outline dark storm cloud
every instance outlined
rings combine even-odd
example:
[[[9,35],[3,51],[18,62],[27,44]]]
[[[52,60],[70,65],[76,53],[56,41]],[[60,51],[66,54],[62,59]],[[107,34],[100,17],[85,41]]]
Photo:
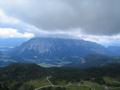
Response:
[[[112,35],[120,33],[120,0],[17,0],[5,0],[7,1],[3,1],[2,6],[1,4],[2,8],[3,8],[10,13],[28,23],[32,24],[41,29],[46,30],[53,32],[56,30],[66,31],[73,30],[79,30],[75,28],[80,28],[84,33],[98,35]],[[5,6],[6,4],[6,8]]]

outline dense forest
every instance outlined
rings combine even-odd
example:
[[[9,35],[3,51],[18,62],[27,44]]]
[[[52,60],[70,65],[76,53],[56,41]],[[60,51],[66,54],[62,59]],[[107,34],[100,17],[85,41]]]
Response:
[[[93,83],[98,83],[100,85],[105,85],[111,87],[120,87],[120,69],[120,64],[113,64],[109,65],[99,68],[90,68],[86,69],[70,68],[65,67],[57,68],[59,67],[48,68],[44,68],[35,64],[16,63],[5,67],[1,67],[0,70],[0,90],[33,90],[38,87],[33,85],[35,84],[31,84],[32,83],[37,80],[41,81],[41,82],[37,82],[36,84],[41,83],[43,79],[44,79],[45,81],[46,77],[50,77],[49,79],[53,85],[58,85],[62,82],[67,83],[78,83],[76,82],[84,83],[84,81],[89,81]],[[105,78],[107,79],[112,78],[109,80],[113,79],[118,81],[113,81],[115,82],[114,84],[108,83],[106,83]],[[48,89],[40,88],[43,90],[65,90],[65,88],[63,87],[55,87],[58,89]],[[48,84],[49,88],[51,88],[51,84],[50,87]]]

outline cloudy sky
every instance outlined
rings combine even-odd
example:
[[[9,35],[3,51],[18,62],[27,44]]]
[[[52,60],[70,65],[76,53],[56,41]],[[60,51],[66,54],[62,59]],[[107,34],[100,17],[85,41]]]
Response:
[[[119,44],[120,40],[120,0],[0,0],[0,38],[29,38],[38,36],[41,37],[51,36],[52,37],[58,37],[82,39],[93,41],[99,43],[108,45],[111,44]]]

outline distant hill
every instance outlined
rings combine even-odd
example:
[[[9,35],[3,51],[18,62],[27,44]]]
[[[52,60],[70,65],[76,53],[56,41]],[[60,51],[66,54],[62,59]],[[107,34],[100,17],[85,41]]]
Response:
[[[15,63],[11,64],[3,68],[0,68],[1,71],[2,69],[2,72],[0,72],[1,76],[0,74],[0,77],[4,77],[4,74],[6,74],[6,76],[10,79],[22,80],[23,78],[23,80],[34,79],[46,76],[46,72],[47,73],[45,69],[46,68],[43,68],[35,64],[29,63]]]

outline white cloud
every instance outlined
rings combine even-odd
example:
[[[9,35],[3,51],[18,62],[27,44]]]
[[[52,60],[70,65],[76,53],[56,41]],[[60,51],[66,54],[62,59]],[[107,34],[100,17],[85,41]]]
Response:
[[[0,23],[4,23],[13,24],[17,24],[21,21],[16,18],[12,17],[11,17],[7,15],[6,14],[3,10],[0,9]]]
[[[81,38],[85,40],[95,42],[101,44],[105,46],[111,46],[109,45],[117,46],[118,45],[119,47],[120,43],[120,34],[114,35],[108,36],[110,35],[106,36],[108,35],[97,35],[83,34],[79,33],[78,36],[78,38]]]
[[[108,35],[112,35],[120,33],[120,24],[119,26],[120,20],[120,4],[119,6],[120,0],[0,0],[0,7],[10,14],[11,15],[19,18],[40,28],[47,30],[51,30],[51,34],[55,29],[68,30],[70,29],[68,28],[80,28],[80,27],[84,28],[84,32],[89,34]]]
[[[24,33],[19,33],[18,30],[11,28],[0,28],[0,38],[30,38],[34,37],[34,34],[26,32]]]
[[[0,38],[29,38],[34,37],[34,34],[30,32],[27,32],[28,29],[33,29],[32,26],[26,23],[25,23],[18,19],[14,17],[7,15],[1,8],[0,11],[0,26],[1,24],[7,26],[4,28],[0,27]],[[27,30],[22,30],[25,29]],[[13,28],[14,27],[16,28]]]
[[[46,30],[39,27],[40,28],[35,27],[35,26],[28,23],[24,22],[13,16],[8,15],[8,13],[5,13],[1,8],[0,10],[0,24],[6,24],[4,25],[8,24],[9,26],[10,27],[6,27],[4,28],[0,27],[0,38],[30,38],[35,36],[33,35],[40,37],[56,37],[69,38],[82,39],[90,41],[92,41],[105,45],[112,45],[113,43],[116,44],[116,42],[120,42],[120,34],[114,35],[95,35],[94,33],[94,35],[83,33],[84,29],[83,28],[79,28],[75,29],[77,28],[62,30],[63,29],[57,30]],[[22,4],[22,2],[20,2],[20,0],[19,1],[17,4]],[[12,0],[8,0],[9,2]],[[59,17],[55,17],[53,18],[57,18]],[[35,15],[37,15],[36,13]],[[24,13],[23,14],[24,16]],[[13,28],[14,27],[16,28]]]

